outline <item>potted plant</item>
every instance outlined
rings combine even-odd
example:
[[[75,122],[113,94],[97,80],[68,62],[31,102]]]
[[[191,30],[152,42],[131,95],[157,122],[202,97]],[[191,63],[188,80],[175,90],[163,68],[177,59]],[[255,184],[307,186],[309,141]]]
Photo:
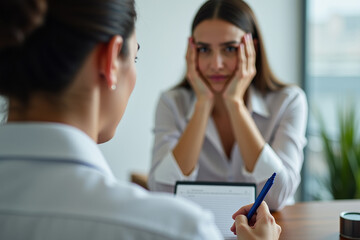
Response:
[[[354,104],[348,109],[338,109],[338,127],[339,131],[336,139],[331,139],[329,134],[325,127],[325,122],[319,114],[320,131],[321,137],[324,147],[324,152],[329,172],[329,177],[325,184],[332,195],[334,199],[349,199],[360,198],[360,142],[358,124],[356,117],[355,105]]]

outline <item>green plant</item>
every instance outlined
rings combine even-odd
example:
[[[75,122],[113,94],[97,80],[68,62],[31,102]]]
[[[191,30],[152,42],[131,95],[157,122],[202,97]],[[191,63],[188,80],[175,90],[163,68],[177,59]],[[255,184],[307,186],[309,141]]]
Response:
[[[320,115],[318,115],[320,126],[320,132],[324,147],[324,152],[329,170],[329,178],[326,184],[334,199],[347,199],[360,198],[360,140],[358,135],[358,123],[356,120],[356,116],[355,105],[351,105],[350,109],[338,109],[338,118],[339,130],[338,137],[334,140],[331,139],[325,127],[326,124]]]

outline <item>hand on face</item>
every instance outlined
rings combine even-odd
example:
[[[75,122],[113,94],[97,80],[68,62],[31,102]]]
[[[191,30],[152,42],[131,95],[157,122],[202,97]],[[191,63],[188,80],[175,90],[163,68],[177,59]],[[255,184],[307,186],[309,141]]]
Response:
[[[275,240],[279,238],[281,231],[281,227],[276,223],[274,218],[270,213],[267,204],[264,202],[262,202],[257,211],[249,222],[248,221],[246,215],[251,210],[252,204],[244,206],[235,213],[232,216],[235,221],[232,227],[231,226],[231,231],[236,235],[238,240],[245,239],[249,240],[262,239],[268,239]]]
[[[256,68],[255,63],[256,57],[256,53],[253,40],[251,34],[245,34],[239,46],[238,53],[238,65],[233,77],[228,84],[225,89],[222,95],[225,101],[225,102],[230,101],[237,101],[235,102],[243,101],[244,95],[250,84],[256,74]]]
[[[206,101],[213,101],[213,93],[204,81],[198,71],[197,66],[197,56],[196,47],[194,43],[192,38],[189,38],[187,52],[186,56],[187,66],[187,72],[186,76],[194,91],[198,100],[202,99]]]

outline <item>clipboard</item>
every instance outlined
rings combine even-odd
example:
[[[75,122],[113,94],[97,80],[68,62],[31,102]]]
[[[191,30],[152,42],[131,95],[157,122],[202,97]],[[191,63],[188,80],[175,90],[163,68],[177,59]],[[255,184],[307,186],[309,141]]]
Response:
[[[236,237],[230,230],[230,228],[234,222],[232,218],[233,213],[234,213],[243,206],[254,203],[256,196],[256,185],[253,183],[215,182],[195,181],[177,181],[174,190],[174,195],[182,197],[194,202],[203,208],[212,212],[215,218],[215,222],[225,239],[236,239]]]

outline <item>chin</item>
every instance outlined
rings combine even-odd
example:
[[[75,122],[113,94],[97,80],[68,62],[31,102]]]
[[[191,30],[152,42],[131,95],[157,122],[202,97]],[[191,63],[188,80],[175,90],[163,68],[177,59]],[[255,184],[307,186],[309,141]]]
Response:
[[[223,91],[224,87],[224,85],[218,86],[214,85],[216,86],[212,85],[211,88],[214,93],[221,93]]]
[[[97,142],[98,144],[107,142],[111,140],[114,136],[116,132],[117,127],[119,124],[123,116],[125,109],[126,108],[122,108],[121,113],[120,111],[119,116],[116,116],[114,117],[119,119],[110,119],[106,126],[103,127],[98,134],[98,138]],[[118,114],[117,112],[116,114]]]
[[[97,143],[100,144],[105,143],[112,139],[114,135],[113,135],[109,137],[99,136],[98,139]]]
[[[97,141],[98,144],[101,144],[109,141],[113,138],[115,134],[116,128],[115,129],[111,131],[107,131],[99,133]]]

